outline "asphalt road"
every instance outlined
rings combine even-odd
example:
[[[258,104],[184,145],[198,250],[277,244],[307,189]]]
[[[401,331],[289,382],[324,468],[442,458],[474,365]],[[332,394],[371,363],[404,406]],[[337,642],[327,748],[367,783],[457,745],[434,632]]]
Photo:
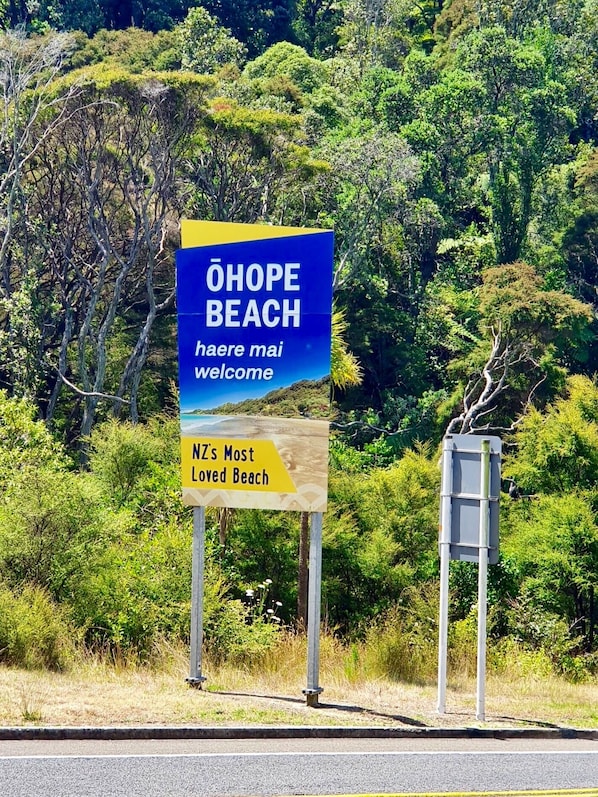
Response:
[[[549,790],[598,788],[598,742],[590,740],[394,739],[304,739],[250,740],[90,741],[0,741],[0,795],[8,797],[205,797],[340,794]]]

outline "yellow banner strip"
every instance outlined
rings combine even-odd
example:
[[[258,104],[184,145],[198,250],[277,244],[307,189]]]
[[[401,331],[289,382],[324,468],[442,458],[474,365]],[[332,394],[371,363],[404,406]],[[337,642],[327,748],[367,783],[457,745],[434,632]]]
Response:
[[[181,248],[190,248],[231,243],[237,243],[327,232],[326,230],[294,227],[285,227],[227,222],[217,222],[197,220],[181,220]]]

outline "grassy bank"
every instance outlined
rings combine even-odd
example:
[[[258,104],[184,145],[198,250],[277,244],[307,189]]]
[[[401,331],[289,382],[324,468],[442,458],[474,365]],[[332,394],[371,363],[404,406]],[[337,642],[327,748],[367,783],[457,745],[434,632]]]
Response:
[[[324,636],[321,647],[320,685],[324,688],[318,709],[307,708],[301,691],[306,685],[306,641],[297,637],[287,637],[263,659],[234,666],[204,659],[203,671],[207,678],[203,690],[191,689],[185,680],[189,670],[188,650],[164,645],[153,658],[151,666],[84,655],[69,672],[57,673],[0,667],[0,726],[41,725],[91,726],[96,725],[160,724],[212,725],[269,724],[450,726],[483,724],[475,720],[476,684],[469,667],[451,666],[446,714],[440,717],[436,711],[436,680],[426,676],[420,683],[398,681],[372,675],[357,649],[343,647],[331,637]],[[598,682],[593,679],[579,684],[517,664],[514,657],[512,667],[487,674],[486,723],[493,726],[516,726],[545,725],[598,728]]]

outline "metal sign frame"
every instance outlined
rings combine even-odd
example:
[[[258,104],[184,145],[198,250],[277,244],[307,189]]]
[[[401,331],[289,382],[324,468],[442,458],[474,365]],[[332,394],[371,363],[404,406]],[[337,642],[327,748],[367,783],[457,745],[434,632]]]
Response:
[[[485,689],[487,610],[487,566],[498,561],[501,439],[495,436],[447,435],[443,441],[439,547],[440,551],[440,597],[438,663],[438,713],[444,713],[446,708],[446,687],[448,640],[449,567],[450,559],[478,562],[478,621],[476,718],[485,719]]]

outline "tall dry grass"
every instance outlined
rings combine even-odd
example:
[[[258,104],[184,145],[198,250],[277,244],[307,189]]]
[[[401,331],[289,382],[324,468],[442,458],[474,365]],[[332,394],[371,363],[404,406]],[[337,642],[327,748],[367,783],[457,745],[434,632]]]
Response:
[[[470,672],[471,656],[450,660],[446,715],[436,714],[435,650],[430,647],[425,658],[412,657],[412,645],[396,646],[378,629],[361,642],[345,645],[330,633],[321,634],[319,683],[323,688],[318,709],[308,708],[302,693],[307,678],[307,648],[305,636],[282,632],[275,648],[238,666],[204,657],[202,670],[207,679],[202,690],[190,688],[185,679],[189,672],[189,652],[184,646],[164,640],[156,644],[150,664],[142,664],[133,657],[80,653],[77,663],[67,673],[0,667],[0,725],[63,725],[72,726],[142,724],[228,725],[233,724],[349,724],[426,726],[483,724],[475,721],[476,683]],[[545,660],[512,646],[507,654],[490,654],[486,688],[486,723],[499,726],[546,724],[574,727],[598,727],[598,683],[595,678],[575,685],[551,673]],[[420,670],[414,662],[425,662]],[[385,670],[392,663],[391,673]]]

